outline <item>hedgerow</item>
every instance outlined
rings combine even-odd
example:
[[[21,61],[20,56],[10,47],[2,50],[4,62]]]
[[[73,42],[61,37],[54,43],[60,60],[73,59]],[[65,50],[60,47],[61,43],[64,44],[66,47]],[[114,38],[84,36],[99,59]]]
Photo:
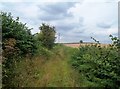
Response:
[[[85,77],[85,79],[86,79],[90,82],[94,84],[92,87],[95,87],[97,85],[98,87],[113,88],[120,88],[120,64],[119,66],[120,62],[120,56],[118,55],[119,51],[119,47],[120,47],[119,43],[120,41],[117,37],[113,37],[111,34],[110,36],[113,42],[113,44],[108,46],[109,47],[101,47],[99,41],[96,41],[96,40],[92,38],[94,40],[97,42],[95,45],[80,47],[78,51],[73,55],[72,56],[72,64],[73,68],[74,68],[79,71],[79,73]]]
[[[35,56],[41,57],[45,59],[47,59],[53,54],[50,49],[52,49],[54,45],[55,37],[55,32],[54,27],[50,27],[49,25],[41,24],[43,25],[39,27],[41,31],[42,32],[32,35],[31,30],[33,29],[29,29],[26,25],[26,22],[24,25],[23,23],[19,21],[19,17],[18,16],[15,20],[13,17],[11,14],[12,13],[0,12],[0,17],[2,21],[2,55],[2,81],[3,87],[9,87],[14,86],[14,83],[16,82],[13,81],[16,76],[20,74],[16,74],[16,69],[14,69],[18,66],[15,64],[19,64],[19,62],[23,61],[27,59],[27,60],[31,59],[33,60]],[[20,82],[19,80],[18,82]]]
[[[0,14],[0,18],[2,18],[2,44],[3,56],[2,60],[3,74],[2,81],[3,79],[3,85],[10,85],[9,82],[13,80],[11,79],[15,76],[14,73],[14,65],[16,62],[22,60],[20,59],[24,59],[21,57],[24,57],[28,55],[30,56],[34,54],[36,50],[36,42],[33,35],[32,36],[30,29],[25,25],[27,24],[24,24],[19,21],[19,17],[18,17],[15,19],[14,20],[12,15],[11,17],[11,13],[9,13],[1,12]]]

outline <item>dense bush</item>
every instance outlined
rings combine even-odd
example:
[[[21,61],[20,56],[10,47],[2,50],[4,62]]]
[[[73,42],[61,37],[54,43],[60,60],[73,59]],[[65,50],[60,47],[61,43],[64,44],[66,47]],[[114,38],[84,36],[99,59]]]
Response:
[[[87,80],[93,83],[94,83],[93,87],[97,85],[100,87],[115,88],[120,88],[120,64],[119,66],[120,62],[120,56],[118,54],[120,44],[119,46],[119,44],[120,40],[116,37],[113,37],[111,34],[110,36],[113,41],[113,44],[107,47],[101,47],[99,41],[97,41],[94,39],[97,43],[95,45],[80,47],[78,51],[72,56],[72,65],[75,69],[79,71],[80,74],[84,76]]]
[[[54,27],[50,27],[49,25],[43,24],[42,25],[40,28],[41,32],[37,34],[32,35],[31,33],[31,29],[30,29],[24,24],[19,21],[19,17],[18,17],[15,19],[13,19],[13,16],[9,13],[1,12],[0,15],[0,17],[2,21],[2,54],[3,52],[2,66],[3,70],[2,71],[2,81],[3,87],[10,87],[14,86],[14,79],[19,75],[16,71],[17,64],[19,64],[19,62],[25,61],[25,59],[29,60],[30,61],[28,62],[33,61],[28,59],[32,59],[36,56],[45,59],[49,59],[49,57],[53,54],[50,49],[54,46],[55,36],[55,32]],[[19,80],[18,82],[20,82]]]
[[[14,66],[17,60],[22,59],[21,57],[28,55],[29,55],[29,56],[34,54],[36,50],[36,42],[35,44],[36,40],[35,41],[34,37],[31,33],[30,29],[27,27],[26,28],[26,24],[24,24],[19,21],[19,17],[18,17],[15,19],[13,19],[12,15],[11,17],[11,13],[6,14],[8,13],[1,12],[0,14],[0,18],[2,18],[2,43],[3,57],[2,62],[3,60],[2,64],[3,68],[3,84],[7,85],[8,84],[9,86],[10,80],[11,82],[13,77],[14,77],[13,69],[14,71]]]
[[[7,14],[8,13],[1,12],[0,15],[2,19],[2,46],[3,50],[6,49],[6,46],[11,46],[11,44],[14,44],[14,47],[16,47],[20,50],[22,54],[34,53],[35,49],[35,44],[33,36],[30,31],[30,30],[32,30],[27,27],[25,26],[27,25],[20,22],[19,23],[19,18],[18,16],[16,20],[15,21],[11,15],[11,13]],[[10,39],[14,40],[14,43],[12,40],[12,43],[10,43],[11,41]],[[7,42],[9,43],[6,43]]]

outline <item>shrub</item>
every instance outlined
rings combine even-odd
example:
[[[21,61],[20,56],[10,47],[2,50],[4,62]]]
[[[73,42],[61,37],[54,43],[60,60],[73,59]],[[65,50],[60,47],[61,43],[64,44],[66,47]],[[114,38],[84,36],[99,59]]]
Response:
[[[29,54],[29,55],[33,55],[35,53],[36,49],[36,45],[34,37],[31,33],[30,29],[27,27],[26,28],[26,24],[24,24],[19,21],[19,17],[18,17],[15,19],[13,19],[12,15],[11,17],[11,13],[8,13],[2,12],[1,11],[0,16],[2,19],[2,44],[3,56],[3,60],[2,65],[3,69],[2,74],[3,72],[3,78],[2,76],[3,81],[2,81],[5,86],[11,85],[9,84],[14,76],[14,66],[17,61],[22,59],[22,57]]]
[[[81,73],[79,74],[83,74],[86,79],[91,82],[95,84],[94,85],[93,87],[97,84],[99,84],[100,87],[113,88],[120,88],[120,71],[120,67],[119,62],[120,64],[120,58],[118,54],[118,52],[119,48],[118,50],[119,44],[118,46],[119,41],[116,37],[112,37],[113,43],[113,44],[106,48],[99,45],[100,43],[95,45],[89,46],[80,47],[78,51],[72,56],[72,66],[77,70]],[[116,41],[117,39],[117,43]]]

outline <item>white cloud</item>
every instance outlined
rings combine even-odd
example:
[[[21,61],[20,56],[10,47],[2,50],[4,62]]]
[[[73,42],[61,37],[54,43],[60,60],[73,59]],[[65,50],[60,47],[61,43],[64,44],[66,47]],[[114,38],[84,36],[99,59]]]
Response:
[[[69,6],[69,8],[64,8],[68,6],[65,3],[64,5],[61,3],[56,2],[56,0],[52,0],[56,3],[42,2],[38,2],[40,3],[36,2],[38,1],[32,2],[23,3],[26,1],[20,0],[18,1],[22,3],[13,2],[16,0],[12,0],[12,3],[8,3],[0,4],[0,9],[1,7],[3,11],[12,12],[12,14],[14,17],[18,16],[20,17],[20,21],[24,23],[27,23],[27,26],[31,28],[35,28],[32,31],[33,34],[39,32],[39,30],[38,28],[42,22],[45,22],[52,25],[56,27],[57,33],[61,33],[61,42],[73,42],[77,41],[77,42],[81,39],[86,41],[90,41],[90,37],[92,36],[96,38],[102,42],[109,42],[109,37],[108,39],[109,34],[117,34],[117,29],[118,25],[117,20],[118,17],[117,8],[118,10],[116,0],[114,0],[114,2],[110,0],[111,3],[104,3],[108,1],[108,0],[103,1],[103,0],[94,1],[96,0],[87,1],[89,0],[80,1],[83,3],[75,3],[75,6],[68,4]],[[51,13],[53,12],[57,13],[58,7],[60,11],[61,9],[60,15],[61,13],[63,14],[67,13],[68,14],[72,14],[74,15],[69,17],[66,15],[62,15],[65,17],[60,18],[59,15]],[[50,19],[49,21],[47,20],[43,20],[42,21],[43,17]],[[48,9],[52,7],[52,8],[51,11]],[[108,25],[109,25],[108,27],[104,28],[104,27]],[[58,19],[52,19],[56,17]],[[44,10],[47,8],[48,8],[46,11]],[[102,24],[98,26],[97,24]],[[62,9],[66,9],[67,10],[62,10]],[[46,0],[44,1],[48,1],[50,0]],[[43,8],[44,6],[45,8],[45,9]],[[62,6],[64,7],[61,7]],[[46,12],[48,13],[45,13]]]
[[[91,2],[118,2],[120,0],[84,0],[85,3],[88,2],[86,3]]]
[[[80,3],[76,4],[76,6],[70,9],[69,12],[73,13],[76,18],[83,17],[85,21],[83,22],[90,24],[91,26],[91,23],[94,24],[97,22],[104,22],[102,21],[106,22],[110,22],[108,21],[113,22],[113,20],[117,20],[115,19],[117,16],[117,4],[115,3],[87,3],[79,4]]]
[[[19,12],[19,14],[20,12],[22,16],[23,15],[28,18],[37,18],[38,17],[39,9],[36,5],[34,5],[28,4],[30,5],[24,4],[26,5],[18,5],[17,8],[14,9]]]
[[[38,2],[36,3],[40,2],[38,3],[43,2],[83,2],[85,0],[70,0],[72,1],[68,0],[34,0],[36,1],[30,0],[1,0],[0,2]]]
[[[117,27],[118,23],[117,24],[118,20],[117,22],[118,15],[117,17],[118,13],[117,12],[118,7],[117,9],[117,3],[107,3],[99,2],[101,3],[96,2],[98,3],[94,2],[93,3],[89,2],[91,3],[85,3],[81,4],[77,3],[75,7],[73,7],[68,11],[72,13],[73,13],[75,18],[78,19],[81,17],[85,18],[84,19],[84,22],[83,23],[85,27],[84,31],[85,29],[84,33],[81,33],[89,37],[90,36],[95,35],[99,37],[100,36],[104,35],[109,36],[109,34],[113,34],[117,33]],[[111,28],[105,29],[106,28],[101,28],[97,27],[96,23],[97,25],[97,23],[101,23],[105,25],[105,24],[108,25],[106,24],[111,24]],[[116,29],[114,29],[115,27]]]
[[[37,0],[33,2],[117,2],[120,1],[120,0],[70,0],[72,1],[68,0]],[[32,2],[34,1],[32,0],[1,0],[1,2]]]

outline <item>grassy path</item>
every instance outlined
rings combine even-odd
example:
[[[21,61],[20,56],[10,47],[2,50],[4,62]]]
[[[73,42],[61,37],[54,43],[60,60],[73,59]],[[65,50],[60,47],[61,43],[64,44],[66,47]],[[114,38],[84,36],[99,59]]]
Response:
[[[70,58],[72,53],[75,52],[76,49],[63,46],[58,46],[51,50],[52,54],[46,60],[45,57],[37,56],[30,60],[28,59],[22,61],[18,63],[15,69],[16,75],[16,76],[13,81],[13,82],[15,86],[30,87],[62,87],[78,87],[80,85],[78,81],[79,79],[79,75],[74,71],[69,62],[70,62]]]
[[[75,87],[80,86],[76,83],[77,79],[76,76],[74,75],[76,75],[74,71],[70,66],[68,62],[69,62],[69,55],[66,55],[69,53],[65,53],[68,51],[65,52],[64,48],[62,49],[57,50],[56,55],[53,56],[52,59],[49,60],[42,66],[41,71],[42,75],[39,80],[37,85],[41,86],[42,87],[62,87],[60,86],[65,87]]]

